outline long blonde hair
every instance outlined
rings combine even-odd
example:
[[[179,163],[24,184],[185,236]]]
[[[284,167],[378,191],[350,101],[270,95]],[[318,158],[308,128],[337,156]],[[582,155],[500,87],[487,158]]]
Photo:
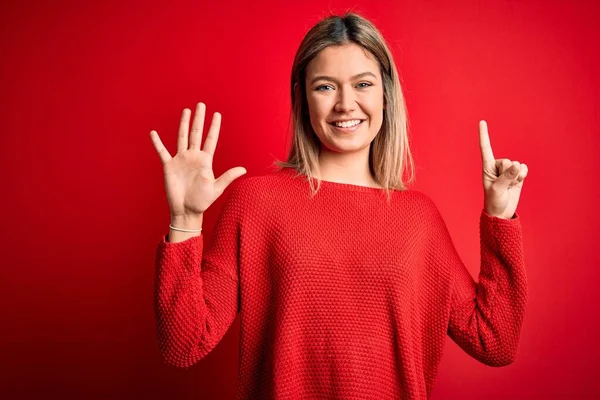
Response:
[[[320,51],[327,47],[354,43],[363,47],[375,58],[379,65],[383,83],[385,106],[382,127],[370,146],[369,157],[369,167],[375,181],[385,189],[389,200],[390,189],[403,190],[415,179],[415,168],[409,145],[408,128],[408,115],[398,73],[391,53],[381,33],[370,21],[355,13],[349,12],[342,16],[330,16],[320,21],[308,31],[300,45],[294,60],[291,75],[292,128],[293,132],[292,146],[287,161],[276,161],[275,165],[281,168],[292,168],[309,179],[312,196],[318,192],[321,182],[316,176],[319,170],[318,159],[320,148],[320,142],[313,129],[310,122],[305,83],[307,65]],[[403,175],[406,169],[409,178],[404,182]]]

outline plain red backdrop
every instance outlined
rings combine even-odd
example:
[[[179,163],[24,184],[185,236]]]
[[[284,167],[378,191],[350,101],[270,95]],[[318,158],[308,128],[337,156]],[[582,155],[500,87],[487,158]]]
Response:
[[[598,214],[599,90],[600,1],[333,1],[288,2],[130,1],[121,2],[35,1],[2,2],[0,9],[0,92],[2,259],[0,301],[0,398],[60,395],[81,398],[234,398],[236,384],[239,326],[237,319],[221,343],[205,359],[186,371],[164,365],[157,348],[153,310],[154,256],[159,237],[168,231],[169,216],[160,161],[150,141],[149,132],[156,129],[173,156],[176,150],[176,134],[182,109],[204,101],[209,113],[222,112],[223,122],[214,168],[217,175],[234,166],[245,166],[250,176],[266,173],[274,159],[285,159],[288,144],[289,76],[294,54],[304,34],[319,18],[351,8],[371,19],[382,31],[394,53],[408,103],[413,151],[417,162],[417,183],[412,187],[430,195],[441,210],[461,257],[475,278],[479,272],[478,216],[482,207],[481,163],[478,145],[478,120],[487,119],[495,157],[521,161],[530,166],[518,210],[522,218],[530,295],[518,356],[512,365],[496,369],[477,362],[448,340],[433,394],[433,399],[588,398],[600,393],[598,359],[600,355],[597,289],[600,280],[598,246],[600,219]],[[207,212],[204,227],[208,238],[227,191]]]

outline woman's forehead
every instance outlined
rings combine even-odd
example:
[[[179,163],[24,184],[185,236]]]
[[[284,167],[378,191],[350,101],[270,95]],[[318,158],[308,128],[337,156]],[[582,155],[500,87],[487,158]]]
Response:
[[[366,72],[370,72],[378,77],[379,75],[379,65],[373,56],[366,49],[356,44],[352,43],[343,45],[329,46],[321,51],[311,60],[307,66],[306,75],[307,79],[317,75],[335,76],[338,78],[349,78]]]

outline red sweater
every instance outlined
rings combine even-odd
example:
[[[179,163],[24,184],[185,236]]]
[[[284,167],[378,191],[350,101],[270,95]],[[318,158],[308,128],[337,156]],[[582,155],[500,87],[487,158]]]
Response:
[[[234,182],[215,226],[210,243],[205,248],[202,235],[177,243],[167,243],[165,234],[157,248],[156,267],[155,308],[159,349],[166,363],[185,369],[200,360],[218,344],[239,312],[241,320],[239,366],[237,397],[243,399],[401,398],[424,399],[430,396],[447,334],[470,355],[489,366],[505,366],[515,359],[527,298],[526,272],[524,268],[520,219],[517,214],[509,220],[488,216],[483,209],[479,220],[481,251],[479,283],[475,282],[458,255],[439,210],[428,196],[415,190],[394,191],[389,205],[382,189],[323,181],[315,198],[311,198],[307,179],[285,169],[264,176],[240,178]]]

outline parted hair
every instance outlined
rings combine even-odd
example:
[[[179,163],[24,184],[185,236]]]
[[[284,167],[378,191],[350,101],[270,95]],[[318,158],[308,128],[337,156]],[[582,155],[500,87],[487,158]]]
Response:
[[[382,127],[370,145],[369,158],[369,167],[375,181],[385,189],[389,199],[390,190],[404,190],[415,178],[415,168],[409,145],[408,126],[408,115],[398,73],[390,50],[379,30],[368,20],[354,12],[349,12],[341,16],[332,15],[321,20],[308,31],[301,43],[295,56],[291,72],[292,136],[292,145],[286,161],[276,161],[275,165],[281,168],[292,168],[308,178],[313,196],[318,192],[321,182],[315,175],[319,172],[318,157],[321,144],[310,122],[306,90],[306,70],[309,63],[319,52],[327,47],[354,43],[367,50],[369,56],[378,62],[382,79],[384,95],[384,106]]]

